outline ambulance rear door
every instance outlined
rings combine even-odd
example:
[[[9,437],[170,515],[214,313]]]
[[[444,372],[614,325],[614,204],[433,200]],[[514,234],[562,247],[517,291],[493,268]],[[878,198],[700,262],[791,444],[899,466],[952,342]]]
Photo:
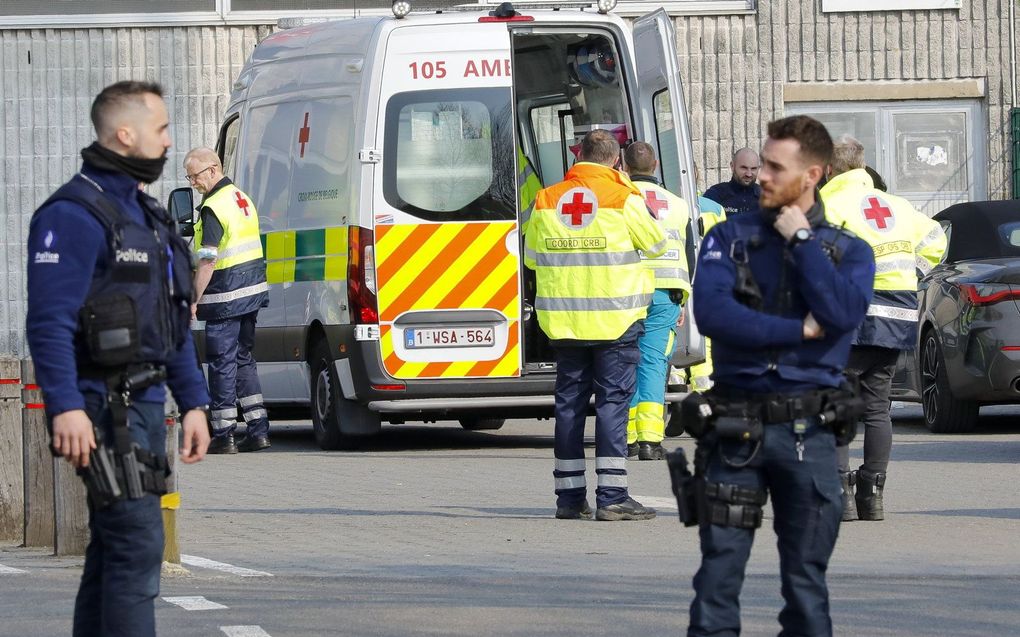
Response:
[[[691,221],[687,230],[687,254],[690,271],[693,277],[697,247],[700,240],[697,230],[698,207],[689,126],[676,53],[674,27],[666,11],[660,8],[635,20],[633,27],[636,67],[638,82],[636,111],[641,122],[641,130],[649,132],[647,141],[655,145],[660,164],[660,177],[665,187],[685,200],[691,212]],[[684,368],[705,359],[704,342],[694,323],[689,302],[686,317],[672,363]]]
[[[505,24],[472,22],[453,25],[425,24],[411,22],[392,31],[387,41],[380,100],[377,146],[382,150],[382,160],[377,166],[373,213],[381,360],[387,373],[400,380],[517,377],[521,375],[520,318],[520,270],[509,32]]]

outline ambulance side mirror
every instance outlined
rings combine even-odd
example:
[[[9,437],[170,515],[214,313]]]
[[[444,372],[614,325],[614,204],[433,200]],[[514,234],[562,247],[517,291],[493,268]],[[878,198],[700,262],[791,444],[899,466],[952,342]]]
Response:
[[[184,237],[190,237],[194,236],[194,206],[192,190],[190,187],[184,187],[173,190],[169,195],[167,207],[170,214],[177,224],[180,235]]]

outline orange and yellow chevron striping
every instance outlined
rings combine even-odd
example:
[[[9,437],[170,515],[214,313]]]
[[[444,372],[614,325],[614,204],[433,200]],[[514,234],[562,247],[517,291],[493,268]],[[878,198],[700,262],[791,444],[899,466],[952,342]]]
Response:
[[[507,377],[520,375],[519,319],[520,307],[518,274],[519,258],[507,249],[507,238],[517,225],[512,222],[381,225],[376,227],[376,269],[378,280],[378,302],[381,330],[380,344],[384,365],[388,373],[397,378],[482,377]],[[430,362],[403,361],[395,350],[392,335],[392,321],[407,311],[474,309],[495,309],[504,314],[509,322],[508,342],[501,356],[493,360],[442,360],[448,353],[436,348]]]

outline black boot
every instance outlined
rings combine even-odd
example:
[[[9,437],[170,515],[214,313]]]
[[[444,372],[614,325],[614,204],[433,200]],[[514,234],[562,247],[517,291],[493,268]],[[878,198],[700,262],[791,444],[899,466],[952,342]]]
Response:
[[[883,500],[883,490],[886,478],[886,473],[870,473],[863,469],[858,470],[857,488],[855,496],[859,519],[877,521],[884,519]]]
[[[208,454],[236,454],[238,451],[233,433],[228,433],[224,435],[213,436],[207,451]]]
[[[857,483],[857,471],[840,472],[842,491],[842,500],[843,504],[842,521],[853,521],[858,519],[857,503],[854,492],[854,488]]]

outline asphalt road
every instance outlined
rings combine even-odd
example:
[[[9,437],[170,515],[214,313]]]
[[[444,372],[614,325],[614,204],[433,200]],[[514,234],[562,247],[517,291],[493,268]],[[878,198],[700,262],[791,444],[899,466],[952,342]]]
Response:
[[[663,462],[630,462],[631,493],[660,509],[660,517],[647,522],[560,521],[553,519],[551,422],[515,420],[498,432],[470,433],[452,424],[387,427],[381,436],[357,452],[322,452],[316,447],[307,422],[276,423],[272,449],[256,454],[212,458],[183,472],[179,528],[188,574],[165,574],[156,610],[161,635],[255,637],[342,635],[683,635],[699,556],[695,532],[678,524]],[[895,408],[895,442],[886,495],[887,521],[844,523],[829,572],[832,613],[837,636],[1020,636],[1020,407],[984,410],[979,432],[963,436],[934,435],[923,428],[918,407]],[[81,561],[14,547],[0,547],[0,636],[39,637],[67,635]],[[768,520],[758,534],[742,596],[744,635],[776,635],[780,596],[774,534]],[[683,438],[666,445],[693,446]]]

